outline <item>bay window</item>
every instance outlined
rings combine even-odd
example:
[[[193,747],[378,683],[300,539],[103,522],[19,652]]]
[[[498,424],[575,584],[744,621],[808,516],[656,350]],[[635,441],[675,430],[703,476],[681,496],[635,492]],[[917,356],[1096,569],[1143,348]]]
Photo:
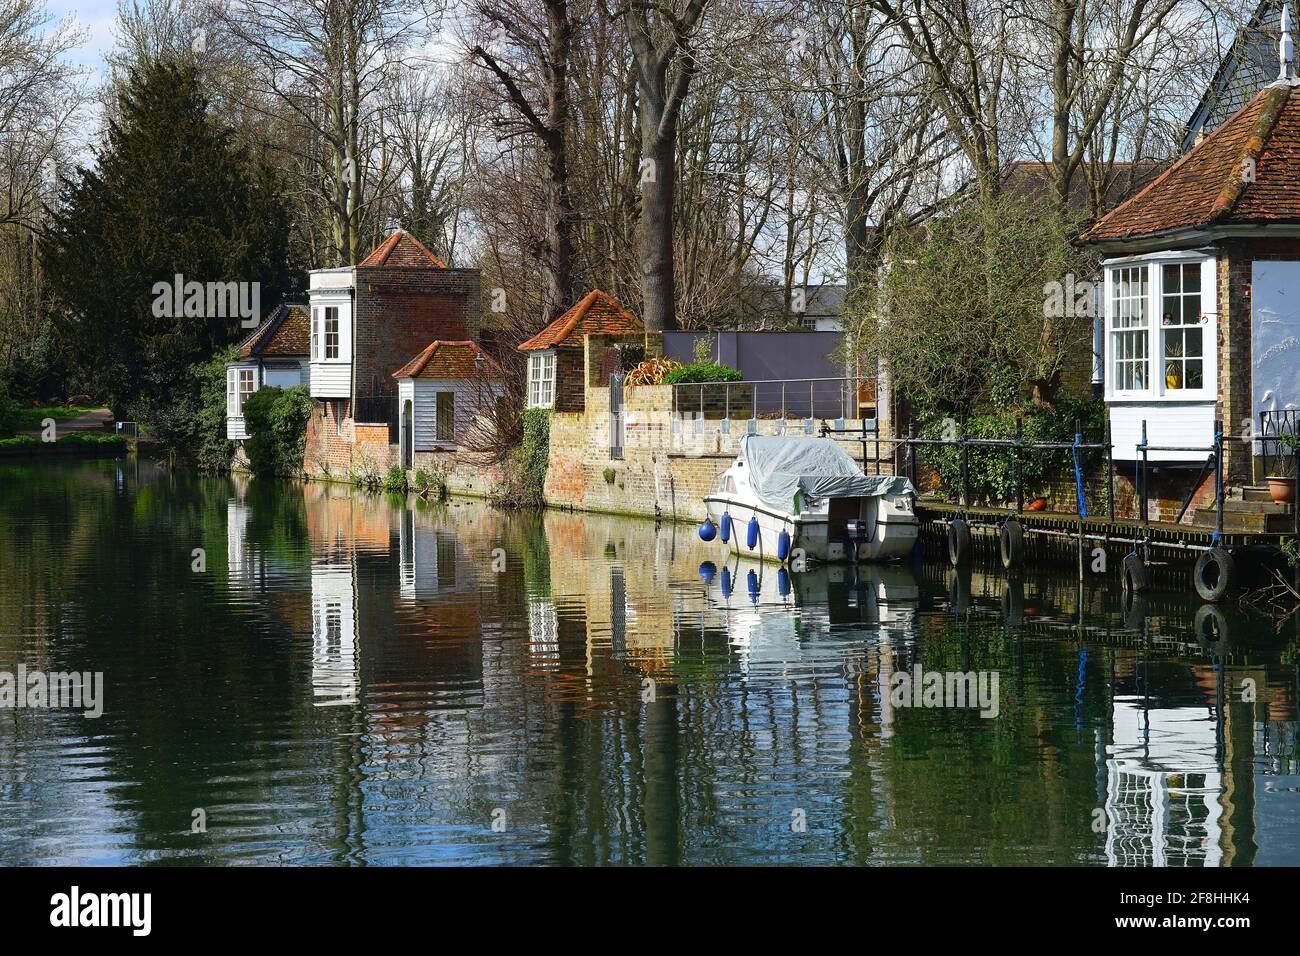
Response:
[[[1199,257],[1189,261],[1185,254],[1164,253],[1151,256],[1147,261],[1126,261],[1108,267],[1105,330],[1107,395],[1119,399],[1143,399],[1162,398],[1200,401],[1211,398],[1215,387],[1214,260]]]
[[[555,370],[556,355],[554,351],[532,352],[529,357],[528,380],[528,407],[550,407],[554,404]]]
[[[237,418],[243,416],[243,409],[248,399],[256,389],[256,368],[227,367],[227,416]]]

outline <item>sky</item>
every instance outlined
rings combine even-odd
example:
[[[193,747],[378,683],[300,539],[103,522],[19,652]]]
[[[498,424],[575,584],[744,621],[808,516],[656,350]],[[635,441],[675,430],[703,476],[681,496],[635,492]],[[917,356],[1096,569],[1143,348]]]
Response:
[[[76,21],[77,25],[87,33],[86,42],[71,55],[70,59],[78,65],[90,67],[98,72],[104,68],[104,56],[113,46],[113,31],[117,9],[117,0],[47,0],[46,5],[52,21],[58,21],[70,16]]]

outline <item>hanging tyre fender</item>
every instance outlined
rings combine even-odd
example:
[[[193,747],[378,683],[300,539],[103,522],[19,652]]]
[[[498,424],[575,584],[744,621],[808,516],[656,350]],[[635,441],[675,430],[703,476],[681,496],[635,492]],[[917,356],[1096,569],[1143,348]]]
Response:
[[[1193,583],[1200,598],[1209,603],[1216,603],[1223,599],[1235,583],[1235,563],[1231,555],[1226,549],[1215,547],[1202,553],[1197,560],[1193,570]]]
[[[1017,519],[1010,519],[1003,524],[1000,534],[999,546],[1001,561],[1004,568],[1010,570],[1022,564],[1024,559],[1024,536],[1023,527]]]
[[[948,552],[950,564],[955,567],[965,566],[969,561],[971,548],[971,534],[969,525],[963,518],[955,518],[950,522],[948,530]]]
[[[1123,559],[1120,569],[1121,584],[1124,592],[1129,593],[1142,593],[1150,589],[1150,578],[1148,570],[1137,553],[1131,553]]]

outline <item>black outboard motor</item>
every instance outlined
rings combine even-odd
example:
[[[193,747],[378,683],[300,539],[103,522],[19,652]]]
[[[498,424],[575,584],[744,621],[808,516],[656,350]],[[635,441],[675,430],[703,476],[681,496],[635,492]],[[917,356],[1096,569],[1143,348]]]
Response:
[[[851,552],[849,556],[851,561],[856,564],[858,557],[858,550],[860,546],[870,540],[871,535],[866,521],[859,519],[848,519],[845,523],[846,542],[849,546]]]

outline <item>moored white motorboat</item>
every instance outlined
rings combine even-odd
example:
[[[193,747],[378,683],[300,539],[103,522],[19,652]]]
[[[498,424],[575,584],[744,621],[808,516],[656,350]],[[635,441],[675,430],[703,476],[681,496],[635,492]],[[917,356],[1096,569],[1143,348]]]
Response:
[[[919,532],[913,505],[916,491],[906,478],[890,475],[866,476],[837,442],[827,438],[755,436],[743,437],[740,454],[720,478],[716,491],[704,497],[709,518],[701,529],[702,538],[720,537],[735,553],[764,560],[831,562],[881,561],[905,557],[912,551]]]

